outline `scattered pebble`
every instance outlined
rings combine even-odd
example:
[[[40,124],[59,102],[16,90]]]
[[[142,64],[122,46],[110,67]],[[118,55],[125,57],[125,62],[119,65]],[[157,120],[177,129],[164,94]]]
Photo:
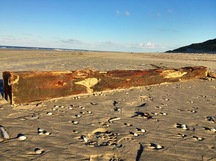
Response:
[[[136,129],[136,130],[141,132],[144,133],[147,131],[145,129],[137,128]]]
[[[156,145],[155,149],[158,150],[163,149],[163,146],[159,145]]]
[[[213,132],[216,132],[216,128],[213,128],[203,127],[205,130]]]
[[[211,128],[212,133],[213,132],[216,132],[216,128]]]
[[[73,99],[80,99],[82,97],[79,96],[75,96],[77,97],[73,97]]]
[[[157,109],[162,109],[162,107],[160,106],[156,106]]]
[[[79,121],[70,121],[75,125],[79,124]]]
[[[137,137],[138,136],[140,135],[134,132],[128,132],[131,134]]]
[[[205,138],[194,136],[192,137],[198,141],[203,141],[204,139]]]
[[[183,124],[181,126],[182,129],[188,129],[187,125]]]
[[[78,118],[83,117],[81,115],[77,114],[76,113],[75,118]]]
[[[160,111],[160,115],[167,115],[167,113],[161,112]]]
[[[17,139],[22,141],[27,139],[27,138],[23,133],[22,135],[21,133],[17,135]]]
[[[108,121],[109,123],[113,123],[113,121],[116,121],[122,119],[118,117],[112,117],[114,118],[110,118]]]
[[[187,110],[192,113],[197,113],[197,111],[195,110]]]
[[[208,116],[206,117],[207,121],[210,121],[214,123],[216,122],[216,116]]]
[[[169,115],[167,113],[161,112],[160,113],[152,112],[153,115]]]
[[[82,111],[79,113],[83,115],[86,113]]]
[[[160,115],[158,113],[152,112],[153,115]]]
[[[53,115],[53,113],[51,112],[47,112],[47,115]]]
[[[61,105],[60,108],[64,108],[66,106]]]
[[[50,135],[52,133],[45,131],[44,134],[46,135]]]
[[[150,143],[149,148],[157,150],[160,150],[164,148],[164,147],[158,144],[152,143]]]
[[[177,128],[181,128],[185,130],[188,130],[189,129],[187,125],[186,124],[182,124],[176,123],[175,126]]]
[[[87,111],[88,114],[92,114],[92,112],[91,111]]]
[[[80,139],[81,139],[85,142],[87,143],[88,141],[87,137],[85,135],[81,135]]]
[[[39,128],[38,127],[38,132],[42,132],[46,130]]]
[[[78,134],[79,132],[77,130],[73,130],[73,133]]]
[[[38,134],[41,135],[51,135],[51,133],[43,129],[39,128],[38,129]]]
[[[5,139],[7,139],[5,140],[10,139],[10,137],[8,133],[3,126],[0,125],[0,128],[1,134],[4,140]]]
[[[44,150],[39,148],[35,148],[34,152],[39,155],[44,153],[45,151]]]
[[[120,108],[116,107],[114,107],[114,111],[116,111],[120,112],[122,110]]]

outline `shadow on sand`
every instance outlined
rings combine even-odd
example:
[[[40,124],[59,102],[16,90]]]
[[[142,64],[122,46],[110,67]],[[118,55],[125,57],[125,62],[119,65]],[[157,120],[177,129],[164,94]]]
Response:
[[[4,92],[3,83],[3,79],[0,79],[0,93],[3,98],[4,96]]]

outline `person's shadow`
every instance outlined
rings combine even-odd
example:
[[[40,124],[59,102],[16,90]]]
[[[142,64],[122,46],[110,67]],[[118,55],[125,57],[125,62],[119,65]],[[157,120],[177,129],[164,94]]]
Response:
[[[3,98],[4,96],[4,90],[3,83],[3,79],[0,79],[0,94]]]

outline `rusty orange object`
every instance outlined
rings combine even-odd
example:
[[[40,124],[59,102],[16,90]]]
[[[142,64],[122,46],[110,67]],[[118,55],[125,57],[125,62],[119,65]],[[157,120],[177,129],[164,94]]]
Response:
[[[160,69],[140,70],[121,70],[103,71],[81,70],[61,72],[51,71],[7,71],[3,72],[4,89],[5,97],[11,104],[16,104],[27,103],[35,101],[38,101],[67,96],[81,94],[120,89],[124,89],[132,87],[143,86],[162,83],[167,82],[177,82],[177,81],[194,79],[203,78],[207,76],[207,68],[202,66],[197,67],[185,67],[178,69],[166,69],[158,68]]]

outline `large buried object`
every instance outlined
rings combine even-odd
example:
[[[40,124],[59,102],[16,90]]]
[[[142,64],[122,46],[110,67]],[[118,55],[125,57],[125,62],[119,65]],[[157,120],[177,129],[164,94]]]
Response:
[[[119,89],[124,89],[132,87],[143,86],[147,85],[158,84],[166,82],[174,82],[193,79],[203,78],[207,76],[207,68],[202,66],[197,67],[185,67],[178,69],[164,69],[136,70],[115,70],[102,72],[100,71],[84,70],[68,71],[64,72],[48,71],[7,71],[3,72],[4,90],[5,99],[9,101],[12,104],[18,104],[27,103],[35,101],[47,100],[48,99],[73,95],[89,93],[112,90]]]

